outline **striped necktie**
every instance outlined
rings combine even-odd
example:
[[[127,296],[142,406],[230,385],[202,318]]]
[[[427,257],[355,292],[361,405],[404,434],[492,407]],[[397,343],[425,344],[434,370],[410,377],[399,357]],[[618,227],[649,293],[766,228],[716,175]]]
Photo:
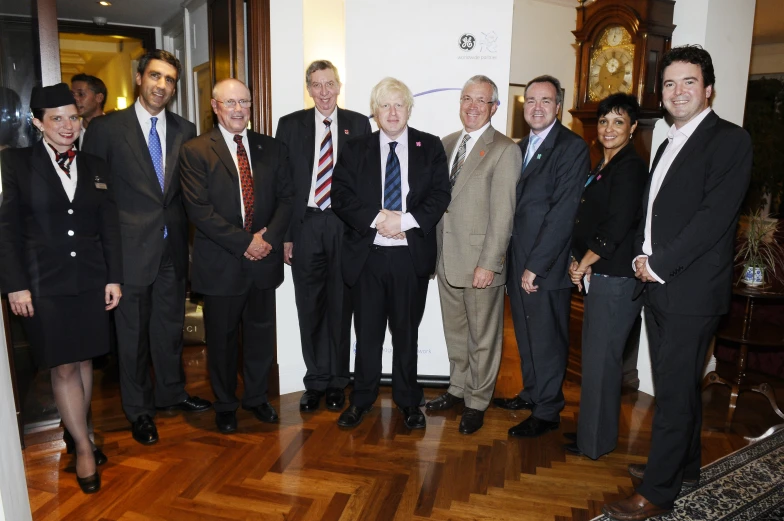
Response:
[[[330,127],[332,120],[326,117],[323,121],[326,127],[325,133],[320,148],[320,154],[314,198],[317,206],[322,210],[326,210],[331,205],[331,189],[332,173],[334,165],[333,157],[332,136]]]
[[[466,134],[463,139],[459,147],[452,166],[449,180],[452,188],[454,187],[457,178],[464,163],[466,155],[466,146],[467,142],[470,138],[470,134]]]
[[[388,156],[386,166],[384,196],[384,208],[393,211],[402,211],[401,169],[399,160],[395,150],[397,143],[393,141],[389,143],[390,150]]]

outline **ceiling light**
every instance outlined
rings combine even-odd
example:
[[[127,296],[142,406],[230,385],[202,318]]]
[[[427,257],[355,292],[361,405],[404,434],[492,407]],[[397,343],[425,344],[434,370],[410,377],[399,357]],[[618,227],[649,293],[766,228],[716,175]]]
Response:
[[[112,5],[111,2],[110,2],[106,0],[101,0],[96,3],[98,3],[102,6],[110,6]]]

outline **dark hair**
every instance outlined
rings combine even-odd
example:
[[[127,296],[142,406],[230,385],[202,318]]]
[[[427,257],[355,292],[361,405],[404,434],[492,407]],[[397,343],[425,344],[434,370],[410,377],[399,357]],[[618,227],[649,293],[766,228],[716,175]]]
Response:
[[[177,81],[182,73],[180,61],[175,56],[169,52],[161,49],[156,49],[156,50],[148,52],[141,57],[138,64],[137,71],[139,74],[143,76],[150,61],[154,59],[163,61],[176,68],[177,72]]]
[[[103,99],[100,104],[102,111],[104,107],[107,99],[108,92],[105,83],[98,77],[82,73],[73,76],[71,80],[71,84],[78,81],[86,83],[91,91],[95,94],[103,94]]]
[[[674,62],[684,62],[699,65],[701,69],[703,82],[703,87],[713,86],[715,83],[715,75],[711,57],[709,53],[699,45],[685,45],[673,48],[662,57],[660,82],[663,86],[664,74],[665,69]]]
[[[556,78],[552,76],[548,75],[543,75],[535,78],[529,81],[526,86],[525,90],[524,95],[527,95],[528,90],[533,84],[538,83],[549,83],[555,87],[556,93],[556,101],[559,106],[562,102],[562,92],[561,85],[560,81]]]
[[[640,109],[639,103],[635,97],[624,93],[617,93],[609,96],[600,101],[597,110],[597,118],[601,118],[611,112],[620,113],[621,110],[626,113],[629,117],[632,125],[637,122],[638,116]]]
[[[31,109],[31,110],[33,117],[42,121],[43,121],[44,116],[46,109],[42,108],[40,109]]]

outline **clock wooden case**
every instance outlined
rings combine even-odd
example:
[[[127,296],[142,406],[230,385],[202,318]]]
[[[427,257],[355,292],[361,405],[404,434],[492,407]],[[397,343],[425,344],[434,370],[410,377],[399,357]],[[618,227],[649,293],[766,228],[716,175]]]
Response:
[[[674,0],[595,0],[589,3],[582,0],[577,10],[576,41],[578,52],[575,80],[575,105],[570,111],[576,124],[574,130],[579,133],[592,145],[596,140],[596,112],[599,102],[608,95],[620,92],[628,93],[636,97],[641,107],[641,117],[634,138],[636,148],[646,158],[650,156],[652,127],[656,119],[661,117],[658,75],[662,56],[670,47],[673,28]],[[598,162],[600,150],[592,146],[591,158]]]

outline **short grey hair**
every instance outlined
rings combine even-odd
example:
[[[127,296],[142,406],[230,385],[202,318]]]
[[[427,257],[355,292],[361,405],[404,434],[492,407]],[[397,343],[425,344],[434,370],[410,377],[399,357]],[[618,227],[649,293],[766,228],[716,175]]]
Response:
[[[488,77],[484,75],[475,75],[470,78],[466,82],[463,87],[461,91],[461,96],[466,89],[469,85],[478,84],[489,84],[492,88],[492,95],[491,102],[495,103],[499,100],[498,88],[496,84]]]
[[[334,64],[327,60],[316,60],[309,65],[306,70],[306,85],[309,86],[310,84],[312,72],[313,73],[317,71],[330,69],[334,73],[337,83],[342,85],[340,79],[337,67]]]
[[[413,95],[410,89],[401,81],[391,77],[386,77],[379,82],[371,91],[370,104],[371,113],[375,115],[381,103],[381,100],[390,94],[397,93],[401,94],[409,114],[411,113],[414,103]]]

